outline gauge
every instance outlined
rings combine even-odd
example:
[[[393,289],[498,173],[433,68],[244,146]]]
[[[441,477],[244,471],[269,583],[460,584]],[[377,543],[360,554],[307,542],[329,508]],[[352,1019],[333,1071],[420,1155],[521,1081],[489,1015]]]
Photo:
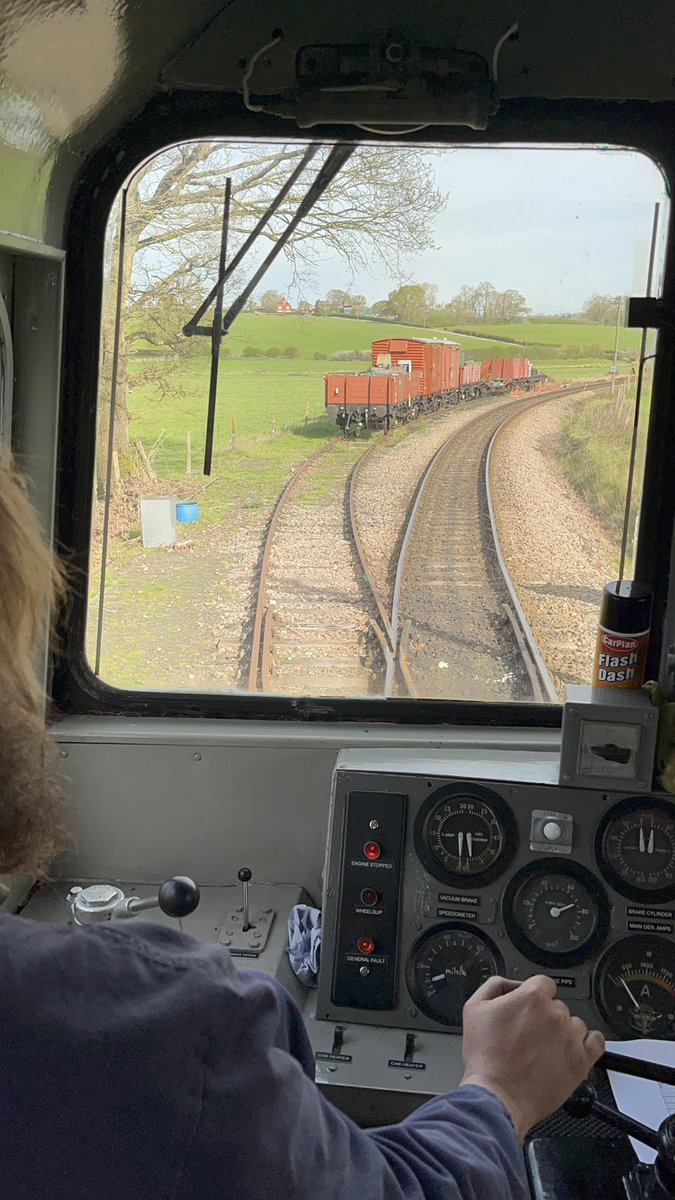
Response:
[[[604,941],[609,929],[609,906],[603,890],[591,873],[576,863],[561,864],[558,859],[547,858],[530,864],[516,873],[506,889],[503,902],[504,921],[511,940],[528,959],[546,966],[574,965],[590,957]]]
[[[603,875],[617,892],[633,900],[651,903],[667,903],[675,899],[675,807],[664,800],[656,800],[646,797],[631,797],[612,807],[604,816],[596,836],[596,856]]]
[[[623,939],[610,947],[601,958],[596,969],[593,982],[593,995],[600,1014],[618,1038],[647,1037],[658,1039],[675,1039],[675,945],[672,940],[656,935],[638,934]]]
[[[415,826],[415,845],[420,859],[433,876],[447,884],[469,888],[481,887],[498,877],[509,865],[517,846],[517,833],[513,815],[499,795],[478,785],[457,783],[441,788],[432,794],[419,811]]]
[[[447,923],[432,927],[419,937],[410,950],[406,963],[406,982],[413,1001],[426,1016],[447,1026],[461,1027],[463,1004],[490,976],[504,973],[504,963],[496,947],[489,938],[460,923]]]

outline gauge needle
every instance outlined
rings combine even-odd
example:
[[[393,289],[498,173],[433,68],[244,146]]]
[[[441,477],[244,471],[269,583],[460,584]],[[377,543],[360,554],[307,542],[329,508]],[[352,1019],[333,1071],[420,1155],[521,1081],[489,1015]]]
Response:
[[[565,906],[552,906],[550,910],[550,915],[553,917],[557,917],[566,911],[576,906],[575,901]]]
[[[640,825],[639,838],[639,852],[644,853],[645,851],[645,841],[643,827],[641,821]]]
[[[631,1000],[635,1006],[639,1010],[641,1006],[639,1005],[625,981],[623,977],[620,977],[620,981],[623,986],[627,992]]]
[[[443,974],[432,977],[432,982],[437,982],[444,981],[446,977],[444,972]]]
[[[463,851],[464,836],[464,832],[458,832],[458,857],[461,859]]]
[[[472,855],[472,834],[468,832],[466,836],[468,852],[469,857],[473,856]]]
[[[652,854],[654,849],[654,829],[652,828],[650,832],[647,847],[647,853]]]

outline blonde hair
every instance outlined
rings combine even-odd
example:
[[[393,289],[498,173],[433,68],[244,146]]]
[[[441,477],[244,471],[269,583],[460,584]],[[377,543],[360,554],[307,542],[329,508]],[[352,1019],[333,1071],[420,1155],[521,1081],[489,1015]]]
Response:
[[[36,877],[45,876],[55,855],[65,846],[62,794],[54,766],[54,747],[44,728],[44,694],[35,659],[48,633],[52,616],[64,591],[64,575],[40,532],[38,520],[23,481],[8,453],[0,450],[0,688],[5,701],[0,738],[0,873],[25,871]]]

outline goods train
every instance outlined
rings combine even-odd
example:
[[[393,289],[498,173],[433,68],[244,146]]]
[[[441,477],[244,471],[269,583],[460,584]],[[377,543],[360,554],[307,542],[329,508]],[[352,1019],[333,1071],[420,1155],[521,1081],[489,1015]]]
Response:
[[[481,362],[462,362],[461,345],[446,340],[415,338],[383,338],[372,342],[372,367],[364,373],[331,373],[325,377],[325,402],[327,413],[335,415],[336,423],[347,432],[357,433],[363,428],[390,428],[395,424],[409,421],[421,414],[487,394],[509,391],[517,386],[529,391],[545,379],[527,358],[485,358]]]

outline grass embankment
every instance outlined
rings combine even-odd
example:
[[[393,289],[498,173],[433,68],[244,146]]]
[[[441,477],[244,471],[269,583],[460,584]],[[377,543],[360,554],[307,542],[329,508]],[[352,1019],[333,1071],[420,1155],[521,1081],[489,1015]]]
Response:
[[[565,473],[574,488],[597,516],[617,543],[621,541],[628,474],[634,403],[634,392],[628,391],[624,397],[619,386],[614,397],[602,394],[576,401],[571,410],[563,419],[560,449],[560,462]],[[638,446],[636,481],[637,500],[633,500],[633,521],[636,514],[640,492],[649,403],[647,398],[644,403]]]

